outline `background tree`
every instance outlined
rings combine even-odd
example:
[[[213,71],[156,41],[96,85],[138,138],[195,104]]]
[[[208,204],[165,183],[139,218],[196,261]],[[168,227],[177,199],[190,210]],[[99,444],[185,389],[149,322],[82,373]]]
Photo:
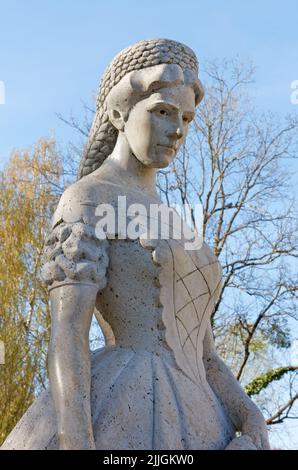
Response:
[[[5,345],[5,365],[0,365],[1,398],[0,403],[0,444],[19,420],[46,382],[46,356],[50,322],[48,296],[40,277],[40,271],[44,239],[49,229],[49,223],[61,189],[58,185],[61,171],[61,163],[52,140],[40,140],[33,149],[22,152],[17,151],[13,152],[7,166],[1,174],[0,211],[0,337]]]

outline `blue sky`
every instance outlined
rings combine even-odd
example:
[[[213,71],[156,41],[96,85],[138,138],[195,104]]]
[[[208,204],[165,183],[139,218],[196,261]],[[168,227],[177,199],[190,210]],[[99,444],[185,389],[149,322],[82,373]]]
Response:
[[[23,148],[33,143],[40,137],[54,134],[62,144],[73,137],[72,131],[58,121],[55,112],[67,116],[72,111],[79,116],[82,111],[81,101],[90,103],[104,68],[120,49],[143,38],[166,37],[179,40],[191,46],[197,54],[202,68],[207,59],[239,56],[242,60],[251,59],[256,66],[256,83],[257,103],[261,110],[270,109],[283,115],[298,110],[290,101],[290,83],[298,78],[298,64],[297,3],[293,0],[276,1],[270,0],[243,2],[231,0],[222,1],[180,0],[151,0],[147,2],[132,0],[110,0],[106,2],[98,0],[46,0],[42,2],[35,0],[0,0],[0,80],[6,84],[6,104],[0,106],[0,168],[6,160],[14,147]]]
[[[298,105],[290,104],[291,82],[298,79],[298,15],[297,2],[293,0],[252,0],[245,2],[230,0],[151,0],[147,1],[137,0],[42,0],[0,0],[0,81],[4,81],[6,92],[5,104],[0,104],[0,168],[5,164],[13,148],[25,148],[43,136],[55,135],[61,145],[74,138],[75,134],[56,117],[57,112],[67,117],[71,111],[79,117],[82,112],[82,102],[92,103],[92,97],[96,90],[103,70],[119,50],[141,39],[156,37],[167,37],[183,42],[192,47],[198,56],[201,68],[210,59],[239,56],[242,60],[252,60],[256,67],[256,81],[254,86],[257,107],[261,110],[272,110],[281,116],[298,111]]]

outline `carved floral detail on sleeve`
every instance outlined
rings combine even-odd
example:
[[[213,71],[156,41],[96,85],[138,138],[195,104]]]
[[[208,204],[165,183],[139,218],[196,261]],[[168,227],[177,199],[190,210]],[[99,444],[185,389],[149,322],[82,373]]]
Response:
[[[73,223],[65,223],[62,219],[54,228],[49,236],[46,240],[44,253],[45,259],[45,263],[42,270],[42,275],[46,284],[50,287],[58,283],[69,282],[75,281],[93,283],[97,285],[99,289],[103,289],[106,284],[106,271],[109,261],[107,253],[108,244],[108,240],[99,240],[96,236],[94,227],[81,221]]]

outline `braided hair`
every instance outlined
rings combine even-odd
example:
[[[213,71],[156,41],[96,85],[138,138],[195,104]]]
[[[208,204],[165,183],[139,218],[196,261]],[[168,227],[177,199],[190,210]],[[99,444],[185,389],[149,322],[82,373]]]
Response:
[[[198,72],[198,64],[197,59],[193,51],[188,47],[176,41],[165,39],[152,39],[141,41],[121,51],[113,60],[106,70],[101,81],[97,97],[96,104],[97,109],[87,142],[82,157],[79,170],[79,179],[87,175],[98,169],[103,162],[112,152],[116,143],[118,132],[109,120],[106,98],[114,86],[118,84],[125,75],[130,72],[162,64],[175,64],[180,66],[183,71],[190,70],[197,76]]]

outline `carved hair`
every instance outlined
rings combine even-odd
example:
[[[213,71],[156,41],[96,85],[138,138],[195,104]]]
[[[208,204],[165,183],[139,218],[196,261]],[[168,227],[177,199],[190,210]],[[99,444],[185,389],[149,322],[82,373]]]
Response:
[[[185,81],[191,81],[196,95],[196,104],[203,98],[203,89],[197,77],[198,73],[198,64],[197,59],[193,51],[186,46],[176,41],[165,39],[153,39],[141,41],[123,50],[116,56],[107,69],[104,74],[100,85],[96,103],[97,109],[87,142],[83,154],[80,165],[79,174],[79,178],[87,175],[95,171],[112,152],[116,143],[118,132],[109,120],[107,98],[112,89],[117,85],[124,76],[132,72],[162,64],[171,64],[178,65],[184,73],[185,77]]]

